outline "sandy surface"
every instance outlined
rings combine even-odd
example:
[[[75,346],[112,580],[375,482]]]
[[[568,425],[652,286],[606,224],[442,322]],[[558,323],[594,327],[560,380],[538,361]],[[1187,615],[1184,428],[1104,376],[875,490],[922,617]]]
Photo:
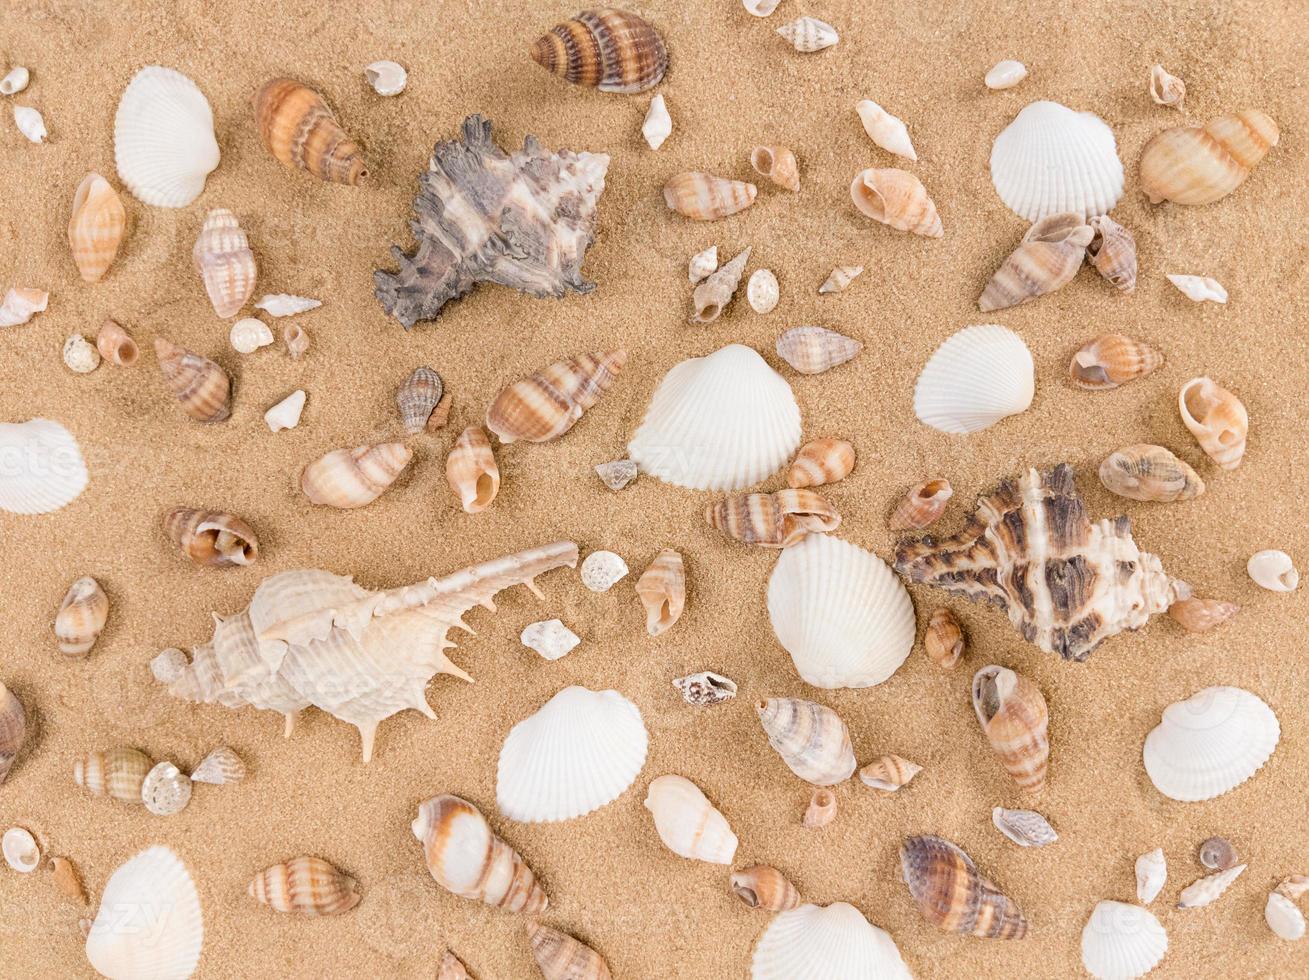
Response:
[[[1284,874],[1307,871],[1305,597],[1265,594],[1243,572],[1251,551],[1280,546],[1309,564],[1304,494],[1306,125],[1307,16],[1295,2],[1123,3],[794,4],[759,22],[733,1],[647,4],[673,58],[664,86],[676,131],[657,154],[638,135],[648,100],[570,89],[529,62],[526,40],[573,10],[526,3],[179,3],[171,9],[57,1],[6,3],[0,50],[34,74],[20,101],[43,110],[52,138],[40,147],[0,124],[0,282],[49,288],[50,312],[0,336],[0,419],[59,418],[85,446],[91,488],[62,513],[36,518],[0,514],[1,678],[28,704],[35,730],[0,795],[0,823],[30,827],[50,853],[73,856],[95,900],[114,867],[152,841],[175,847],[195,874],[206,912],[201,977],[430,976],[448,944],[481,980],[532,975],[521,920],[445,893],[429,877],[407,826],[420,799],[451,791],[477,802],[538,872],[554,901],[546,921],[588,940],[622,978],[743,976],[766,919],[731,896],[726,869],[679,860],[662,846],[640,801],[651,777],[677,771],[703,786],[741,836],[738,864],[776,863],[816,902],[849,901],[893,935],[915,975],[937,977],[1076,976],[1080,930],[1097,899],[1131,899],[1135,856],[1162,845],[1170,882],[1154,907],[1171,939],[1159,976],[1306,976],[1304,950],[1276,941],[1261,920],[1265,894]],[[657,382],[674,363],[735,341],[755,346],[793,382],[807,434],[848,437],[860,453],[855,474],[830,490],[848,539],[890,556],[884,513],[909,483],[939,472],[956,486],[948,529],[977,494],[1024,466],[1072,462],[1093,515],[1130,514],[1138,541],[1199,591],[1243,604],[1238,619],[1211,635],[1187,635],[1168,619],[1106,643],[1086,665],[1066,664],[1023,643],[998,613],[951,600],[971,638],[965,663],[945,674],[917,649],[889,681],[871,690],[817,691],[802,684],[770,630],[762,598],[775,555],[726,542],[701,524],[706,496],[644,480],[615,496],[590,467],[621,455]],[[545,605],[515,589],[453,656],[478,683],[439,678],[428,688],[437,722],[409,712],[382,725],[374,763],[364,768],[353,728],[314,712],[286,742],[277,715],[176,702],[153,685],[146,664],[159,649],[208,639],[211,613],[239,610],[266,573],[319,566],[386,588],[560,537],[621,552],[637,572],[664,545],[686,554],[692,591],[685,617],[669,635],[649,639],[630,577],[607,595],[590,595],[568,571],[542,577]],[[408,335],[380,312],[370,280],[392,241],[408,246],[410,201],[431,146],[474,110],[488,114],[507,147],[533,132],[547,145],[609,152],[613,160],[586,272],[600,284],[593,294],[550,303],[487,286]],[[983,283],[1025,228],[993,194],[987,164],[992,139],[1024,104],[1043,97],[1099,113],[1115,130],[1129,183],[1115,216],[1136,233],[1142,265],[1136,294],[1121,296],[1087,270],[1054,297],[985,318],[973,305]],[[92,168],[114,180],[111,127],[119,91],[144,63],[174,66],[195,79],[213,104],[223,159],[198,202],[180,212],[147,207],[124,193],[132,235],[103,283],[81,283],[63,237],[74,186]],[[569,683],[617,688],[638,703],[653,737],[646,769],[621,800],[586,818],[555,825],[514,825],[494,814],[495,761],[507,729]],[[503,490],[485,515],[460,513],[442,478],[445,449],[502,385],[566,353],[621,346],[632,354],[620,383],[559,443],[501,450]],[[1263,697],[1280,716],[1284,739],[1264,771],[1233,794],[1189,806],[1163,799],[1142,772],[1140,745],[1165,705],[1210,684],[1241,684]],[[938,435],[913,419],[911,384],[930,350],[958,327],[991,319],[1019,331],[1035,354],[1039,387],[1030,411],[971,438]],[[992,661],[1029,673],[1050,701],[1053,756],[1041,808],[1062,835],[1055,847],[1021,852],[991,828],[990,807],[1022,802],[979,734],[966,693],[973,670]],[[1232,197],[1206,208],[1149,207],[1135,186],[1135,159],[1156,130],[1249,106],[1265,109],[1282,127],[1282,143]],[[809,793],[766,744],[750,702],[774,694],[816,698],[844,715],[861,762],[894,751],[926,767],[906,791],[883,799],[855,781],[839,787],[839,821],[817,833],[799,825]],[[250,233],[264,290],[316,295],[324,306],[301,319],[314,344],[299,364],[276,348],[235,355],[191,268],[189,253],[207,207],[230,207]],[[412,441],[416,462],[391,493],[357,513],[312,508],[294,487],[299,466],[329,449],[398,435],[393,389],[418,364],[434,365],[455,395],[450,428]],[[950,836],[1028,913],[1030,938],[1002,945],[940,933],[920,919],[896,873],[899,839],[923,831]],[[374,177],[367,188],[329,186],[278,165],[257,140],[249,99],[266,78],[286,72],[319,87],[367,151]],[[186,812],[168,820],[82,793],[70,778],[78,754],[126,743],[189,768],[220,742],[237,748],[254,772],[235,788],[200,787]],[[870,96],[908,122],[946,237],[929,241],[877,226],[853,212],[846,189],[857,169],[896,162],[866,140],[851,106]],[[0,974],[86,975],[75,908],[57,900],[48,876],[0,872]],[[804,188],[795,196],[765,186],[752,210],[711,226],[667,213],[658,190],[669,175],[693,167],[746,178],[751,145],[784,141],[800,156]],[[782,282],[781,306],[764,318],[739,301],[712,327],[688,327],[685,258],[714,242],[728,256],[748,244]],[[363,904],[338,920],[281,918],[244,894],[255,871],[298,853],[321,854],[360,879]],[[1111,498],[1092,474],[1108,451],[1141,440],[1166,444],[1200,469],[1210,490],[1190,503],[1145,506]],[[179,503],[229,509],[257,527],[264,553],[256,568],[215,572],[189,566],[162,538],[160,515]],[[1224,474],[1204,460],[1173,408],[1179,385],[1206,372],[1241,394],[1253,420],[1245,465]],[[164,390],[148,343],[159,334],[218,359],[236,378],[232,420],[207,428],[184,419]],[[1134,333],[1168,357],[1155,376],[1113,393],[1081,393],[1063,380],[1069,354],[1104,329]],[[84,663],[56,654],[50,622],[69,582],[86,573],[98,577],[114,603],[108,629]],[[822,377],[798,378],[771,351],[777,333],[801,323],[823,323],[865,340],[859,359]],[[58,355],[69,332],[92,333],[107,314],[125,324],[146,351],[137,367],[72,376]],[[1200,873],[1196,845],[1215,832],[1229,836],[1251,867],[1215,907],[1175,912],[1177,891]],[[700,713],[681,703],[669,680],[708,667],[739,681],[738,700]],[[558,615],[585,640],[566,660],[547,664],[517,643],[525,623]],[[794,54],[772,29],[803,11],[831,19],[843,37],[834,50]],[[1216,275],[1232,294],[1228,306],[1193,305],[1163,279],[1167,271]],[[384,56],[409,66],[409,90],[384,101],[364,85],[362,66]],[[1157,60],[1189,84],[1184,114],[1152,105],[1145,82]],[[297,386],[310,392],[300,427],[270,435],[261,413]],[[1025,60],[1032,77],[1009,92],[987,92],[981,76],[1004,56]],[[869,267],[845,295],[819,297],[814,290],[835,263]],[[915,589],[920,623],[945,598]]]

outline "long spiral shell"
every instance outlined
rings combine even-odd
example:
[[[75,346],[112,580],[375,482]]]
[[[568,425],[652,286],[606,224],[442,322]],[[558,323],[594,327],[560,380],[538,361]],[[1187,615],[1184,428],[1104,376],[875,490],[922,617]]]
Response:
[[[1082,265],[1094,232],[1077,211],[1045,216],[1030,227],[1019,246],[1007,257],[988,282],[978,300],[979,310],[986,312],[1013,307],[1030,301],[1057,290],[1072,280]]]
[[[1037,792],[1044,787],[1049,753],[1047,704],[1042,694],[1033,682],[1009,669],[993,665],[982,668],[975,674],[972,687],[974,708],[984,733],[1005,769],[1022,790]]]
[[[312,856],[300,856],[262,870],[251,882],[247,890],[250,896],[279,912],[300,914],[312,917],[341,914],[355,907],[361,898],[357,890],[357,882],[323,859]]]
[[[1269,116],[1257,110],[1246,110],[1211,120],[1202,127],[1174,127],[1157,134],[1143,148],[1139,166],[1140,185],[1152,204],[1168,200],[1179,204],[1196,205],[1217,201],[1233,191],[1245,180],[1251,170],[1279,140],[1279,128]]]
[[[68,230],[68,238],[71,253],[82,279],[87,282],[97,282],[103,277],[115,258],[126,229],[126,213],[118,194],[105,178],[96,173],[89,173],[76,189]]]
[[[235,316],[244,306],[254,291],[257,278],[257,264],[246,234],[235,215],[227,209],[217,208],[209,211],[192,251],[193,264],[204,285],[212,306],[219,317],[228,318]]]
[[[1026,936],[1027,922],[1016,904],[979,873],[968,855],[955,845],[943,838],[927,835],[906,838],[900,847],[902,876],[923,917],[943,930],[985,938],[1018,939]]]
[[[212,423],[226,420],[230,415],[231,382],[226,372],[214,362],[158,336],[153,343],[165,381],[187,415],[200,422]]]
[[[635,14],[614,8],[580,12],[576,17],[557,25],[536,40],[529,49],[532,59],[548,71],[573,84],[598,88],[602,91],[628,94],[640,92],[657,85],[662,79],[668,65],[668,54],[662,38],[650,24]]]
[[[706,506],[705,516],[708,524],[740,542],[771,548],[784,548],[799,541],[811,532],[825,532],[835,530],[842,520],[830,503],[817,492],[807,489],[784,489],[771,494],[754,493],[734,495]]]
[[[521,440],[540,443],[550,441],[566,433],[617,379],[627,359],[627,351],[594,352],[560,360],[508,386],[499,393],[487,412],[486,427],[505,443]]]
[[[668,180],[662,189],[666,206],[672,211],[696,220],[709,221],[733,215],[751,206],[758,195],[755,184],[719,177],[696,170],[678,174]]]
[[[367,177],[368,171],[359,147],[342,128],[320,94],[297,81],[287,78],[273,78],[262,87],[255,97],[255,115],[262,139],[275,158],[288,167],[300,167],[327,182],[356,185]]]
[[[375,500],[391,486],[412,459],[412,451],[401,443],[382,443],[332,451],[307,465],[301,473],[301,489],[312,503],[345,509],[361,507]]]
[[[526,926],[529,941],[533,955],[545,980],[612,980],[612,976],[604,960],[596,951],[569,935],[529,920]]]

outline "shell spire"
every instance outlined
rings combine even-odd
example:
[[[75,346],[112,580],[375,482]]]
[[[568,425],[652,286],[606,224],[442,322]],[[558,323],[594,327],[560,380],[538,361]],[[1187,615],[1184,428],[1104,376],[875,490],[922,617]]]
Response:
[[[1048,708],[1043,695],[1033,682],[1009,669],[992,665],[983,668],[974,675],[972,686],[972,697],[974,709],[983,731],[1002,764],[1021,789],[1039,793],[1045,783],[1049,752],[1048,729]]]
[[[501,391],[487,411],[486,422],[488,428],[505,443],[523,440],[540,443],[550,441],[568,432],[581,417],[615,382],[627,360],[626,350],[604,352],[598,351],[560,360],[512,384]]]
[[[368,171],[359,147],[342,128],[320,94],[297,81],[287,78],[273,78],[263,85],[255,97],[254,106],[257,124],[265,146],[284,166],[301,168],[327,182],[356,185],[367,177]]]
[[[1139,167],[1139,181],[1150,202],[1156,204],[1166,200],[1180,204],[1195,205],[1215,202],[1233,192],[1279,140],[1279,128],[1270,117],[1258,110],[1246,110],[1211,120],[1202,127],[1184,126],[1164,130],[1152,138],[1142,150]]]

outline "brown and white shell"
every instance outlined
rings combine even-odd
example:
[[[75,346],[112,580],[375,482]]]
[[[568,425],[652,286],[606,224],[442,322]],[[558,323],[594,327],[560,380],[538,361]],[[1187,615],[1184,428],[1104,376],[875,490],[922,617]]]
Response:
[[[886,793],[896,792],[915,778],[923,770],[922,766],[897,755],[891,754],[883,756],[862,768],[859,773],[860,779],[863,784]]]
[[[1156,134],[1143,148],[1139,165],[1139,184],[1151,203],[1170,201],[1180,204],[1195,205],[1215,202],[1236,189],[1279,139],[1279,131],[1275,122],[1262,111],[1249,109],[1211,120],[1202,127],[1190,126],[1173,127]]]
[[[182,554],[197,564],[213,567],[252,565],[257,559],[259,550],[258,541],[253,528],[240,518],[230,514],[191,508],[177,507],[167,512],[163,519],[164,532]]]
[[[854,448],[848,441],[831,438],[823,438],[808,442],[800,449],[788,472],[787,483],[792,489],[824,485],[842,480],[854,469],[856,455]]]
[[[115,258],[126,229],[126,213],[118,194],[105,178],[97,173],[90,173],[80,183],[75,193],[68,229],[68,239],[71,253],[80,275],[85,282],[97,282],[103,277]]]
[[[367,177],[368,171],[359,147],[338,123],[332,111],[319,93],[297,81],[283,77],[269,80],[259,90],[254,99],[255,118],[264,144],[277,160],[287,167],[300,168],[327,182],[356,185]]]
[[[757,197],[757,187],[752,183],[724,178],[698,171],[690,171],[678,174],[668,180],[663,187],[664,202],[669,209],[688,218],[704,221],[717,220],[740,212],[751,206]]]
[[[1018,306],[1061,288],[1073,279],[1082,265],[1094,233],[1080,212],[1065,212],[1048,215],[1034,223],[1024,235],[1020,244],[1004,261],[988,282],[978,300],[979,310],[986,312]]]
[[[585,11],[557,25],[534,41],[530,49],[531,58],[542,67],[572,84],[597,88],[601,91],[626,94],[638,93],[653,87],[661,81],[668,65],[668,55],[664,41],[652,25],[634,13],[618,9],[606,8]]]
[[[186,414],[197,421],[211,423],[226,420],[230,415],[231,381],[226,372],[214,362],[177,345],[161,337],[155,337],[154,346],[165,382]]]
[[[802,779],[818,786],[829,786],[845,781],[855,772],[856,762],[847,727],[835,711],[817,703],[797,698],[771,698],[756,702],[755,709],[772,746],[791,770]]]
[[[636,591],[646,612],[647,630],[650,636],[658,636],[670,629],[679,619],[685,609],[686,591],[684,562],[680,553],[670,548],[663,548],[636,582]]]
[[[54,628],[60,652],[68,656],[81,657],[88,654],[106,625],[109,609],[109,600],[100,585],[93,577],[85,576],[74,581],[68,590],[55,617]]]
[[[271,866],[258,873],[249,884],[247,893],[262,904],[282,913],[292,913],[313,917],[342,914],[354,908],[361,899],[356,881],[325,860],[314,856],[299,856]]]
[[[776,868],[766,865],[753,865],[731,875],[730,883],[734,893],[749,907],[770,912],[780,912],[795,908],[800,904],[800,894],[793,884]]]
[[[942,669],[953,669],[962,657],[965,649],[965,642],[961,627],[953,613],[946,606],[935,610],[929,620],[924,636],[925,653]]]
[[[808,534],[835,530],[840,524],[840,517],[827,500],[814,491],[806,489],[784,489],[771,494],[755,493],[734,495],[706,506],[705,516],[709,525],[722,531],[734,540],[770,548],[784,548],[801,540]]]
[[[9,688],[0,681],[0,784],[4,783],[12,768],[26,738],[26,713],[22,704]]]
[[[802,374],[811,375],[822,373],[854,358],[862,349],[863,343],[826,328],[815,326],[802,326],[789,329],[780,335],[776,343],[777,353],[794,369]]]
[[[593,949],[571,936],[530,919],[526,923],[527,935],[533,956],[543,977],[547,980],[612,980],[612,976],[603,958]]]
[[[420,366],[413,371],[396,392],[396,401],[406,432],[412,435],[422,432],[427,425],[434,410],[443,397],[443,383],[436,371],[430,367]]]
[[[504,388],[497,396],[487,411],[486,425],[504,444],[520,440],[538,443],[550,441],[569,431],[581,417],[615,382],[627,360],[626,350],[604,352],[600,351],[562,359]]]
[[[734,296],[739,284],[752,249],[748,246],[731,260],[712,273],[695,288],[692,297],[693,311],[690,317],[690,322],[703,324],[715,321]]]
[[[946,931],[985,938],[1020,939],[1027,934],[1027,922],[1017,905],[979,872],[966,853],[944,838],[926,835],[906,838],[900,848],[901,874],[919,911],[927,921]]]
[[[792,192],[797,192],[800,188],[799,170],[794,152],[785,146],[777,145],[761,145],[753,148],[750,155],[750,164],[754,170],[774,184]]]
[[[1151,502],[1166,502],[1190,499],[1202,494],[1205,489],[1204,481],[1189,465],[1164,447],[1147,444],[1135,444],[1118,450],[1106,457],[1099,469],[1100,482],[1111,492],[1129,499]]]
[[[1246,448],[1249,423],[1247,410],[1237,396],[1205,376],[1189,380],[1180,390],[1178,398],[1179,411],[1183,422],[1207,455],[1224,470],[1235,470],[1240,464]]]
[[[331,451],[307,465],[301,473],[300,488],[312,503],[344,509],[361,507],[375,500],[391,486],[412,459],[412,451],[402,443],[381,443]]]
[[[1086,259],[1103,278],[1124,293],[1131,293],[1135,288],[1138,268],[1137,251],[1134,235],[1107,215],[1097,215],[1088,219],[1087,224],[1092,228],[1094,235],[1086,250]]]
[[[1153,348],[1132,338],[1119,334],[1102,334],[1087,342],[1073,357],[1069,365],[1069,375],[1073,385],[1090,390],[1108,390],[1149,374],[1163,363],[1163,355]]]
[[[917,177],[903,170],[892,168],[868,168],[855,176],[850,188],[851,198],[856,208],[866,216],[895,229],[933,238],[943,237],[943,226],[935,205]]]
[[[244,306],[254,292],[257,276],[257,265],[246,234],[235,215],[223,207],[210,210],[192,251],[193,264],[203,283],[212,306],[219,317],[228,318],[235,316]]]
[[[978,720],[987,739],[1005,769],[1021,789],[1037,793],[1044,787],[1050,750],[1048,736],[1048,707],[1040,690],[1032,681],[1007,668],[991,665],[975,673],[972,685],[972,701]]]
[[[1219,625],[1240,611],[1240,606],[1231,602],[1215,599],[1192,597],[1176,601],[1168,609],[1169,616],[1190,632],[1204,632]]]
[[[446,459],[446,478],[465,513],[479,513],[489,507],[498,492],[500,481],[500,474],[489,439],[481,426],[475,425],[465,429],[457,439]]]
[[[104,359],[116,365],[125,367],[133,365],[139,357],[139,347],[127,331],[112,319],[106,319],[99,330],[96,340],[96,348]]]
[[[138,805],[142,805],[142,786],[146,776],[155,764],[146,754],[130,747],[120,746],[103,751],[91,752],[75,761],[73,770],[74,782],[97,796],[106,796],[119,801]]]
[[[953,490],[948,480],[934,477],[924,481],[909,490],[897,504],[889,519],[889,527],[893,530],[918,530],[928,527],[940,517],[953,494]]]

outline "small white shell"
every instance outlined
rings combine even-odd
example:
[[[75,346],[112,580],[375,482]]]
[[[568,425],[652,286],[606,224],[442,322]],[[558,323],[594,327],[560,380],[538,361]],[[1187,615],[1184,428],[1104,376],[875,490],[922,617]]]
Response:
[[[1280,550],[1269,549],[1256,552],[1247,562],[1247,571],[1251,579],[1259,586],[1273,592],[1288,593],[1296,590],[1299,580],[1299,573],[1288,554]]]
[[[791,43],[797,51],[804,53],[814,52],[837,44],[839,40],[838,32],[829,24],[814,17],[804,16],[777,28],[777,33]]]
[[[1115,901],[1101,901],[1096,906],[1082,933],[1081,952],[1083,967],[1098,980],[1133,980],[1148,973],[1163,959],[1168,947],[1167,933],[1154,915],[1144,908]]]
[[[635,463],[629,459],[621,459],[598,464],[594,467],[596,473],[610,490],[616,492],[623,489],[638,476],[639,471]]]
[[[256,309],[260,309],[275,317],[282,317],[294,315],[320,307],[322,302],[315,299],[286,294],[271,294],[262,296],[254,305]]]
[[[238,320],[234,323],[229,333],[229,338],[231,345],[238,353],[249,354],[258,349],[273,344],[273,335],[269,327],[256,317],[246,317]]]
[[[782,912],[775,917],[756,944],[751,965],[751,980],[911,980],[912,976],[891,936],[885,931],[873,925],[854,907],[843,901],[824,907],[808,904]]]
[[[96,347],[80,334],[74,333],[68,337],[63,346],[62,357],[66,366],[75,373],[86,374],[95,370],[101,362],[101,356]]]
[[[830,273],[828,277],[820,286],[818,290],[819,294],[825,294],[844,291],[864,270],[864,266],[838,266]]]
[[[742,0],[744,6],[747,12],[754,16],[762,18],[771,15],[776,9],[781,0]]]
[[[0,468],[0,510],[21,514],[42,514],[58,510],[76,498],[88,484],[88,473],[77,441],[67,429],[57,422],[40,418],[21,423],[0,423],[0,459],[5,462]]]
[[[29,70],[23,66],[15,66],[0,81],[0,95],[8,96],[16,94],[22,91],[27,87],[30,77]]]
[[[219,746],[205,756],[190,775],[191,781],[215,785],[233,784],[242,780],[246,774],[246,766],[234,750],[226,746]]]
[[[607,592],[611,587],[628,574],[629,569],[624,560],[612,551],[594,551],[589,554],[582,564],[580,573],[583,584],[590,590],[598,593]]]
[[[48,133],[41,113],[34,108],[14,105],[13,112],[15,123],[21,134],[31,142],[39,144],[46,140]]]
[[[874,101],[865,99],[856,103],[855,108],[866,133],[875,144],[892,153],[916,162],[917,157],[905,124],[898,118],[888,113]]]
[[[652,150],[658,150],[672,132],[672,122],[666,106],[663,94],[658,94],[653,97],[643,123],[641,131],[644,138]]]
[[[15,871],[26,874],[35,871],[40,863],[40,849],[31,833],[19,826],[7,830],[4,834],[0,845],[5,861]]]
[[[1027,410],[1034,396],[1034,365],[1030,351],[1018,335],[1004,326],[980,325],[962,329],[943,342],[926,364],[917,381],[914,393],[914,411],[920,421],[940,431],[950,433],[969,433],[985,429],[1006,417]]]
[[[1138,901],[1147,906],[1155,899],[1166,883],[1167,875],[1166,859],[1162,848],[1157,848],[1153,851],[1142,855],[1135,862]]]
[[[1210,301],[1221,304],[1226,304],[1228,297],[1227,291],[1218,281],[1210,277],[1204,277],[1192,275],[1167,274],[1168,280],[1174,284],[1176,288],[1193,301],[1198,302]]]
[[[1024,64],[1016,60],[1006,59],[999,62],[988,71],[984,79],[985,86],[992,90],[1005,90],[1016,86],[1028,76],[1028,70]]]
[[[535,622],[524,628],[520,635],[520,641],[545,659],[551,661],[558,660],[567,654],[582,641],[558,619]]]
[[[692,256],[688,264],[688,278],[691,284],[697,284],[718,269],[717,245],[714,245]]]
[[[1204,907],[1217,900],[1246,868],[1247,864],[1240,864],[1228,869],[1200,878],[1181,891],[1177,908],[1184,909]]]
[[[1164,711],[1161,723],[1148,734],[1143,746],[1143,763],[1153,784],[1162,794],[1177,801],[1192,802],[1210,799],[1234,789],[1255,774],[1270,757],[1279,741],[1280,727],[1274,712],[1257,696],[1237,687],[1217,686],[1201,690],[1189,699],[1171,704]]]
[[[724,816],[710,802],[696,785],[682,776],[669,774],[658,777],[650,783],[644,805],[651,812],[659,837],[670,850],[685,858],[719,864],[732,864],[739,842]]]
[[[747,298],[750,305],[755,312],[762,314],[770,313],[777,305],[780,297],[780,291],[778,281],[774,273],[770,269],[762,268],[755,271],[750,277],[747,287]]]
[[[0,327],[18,326],[27,323],[35,313],[44,312],[48,306],[48,292],[24,287],[15,287],[8,290],[0,307]]]
[[[162,816],[172,815],[185,809],[190,800],[192,789],[192,780],[171,762],[164,761],[157,764],[146,774],[141,787],[142,802],[151,813]]]
[[[298,424],[306,401],[306,391],[298,389],[265,411],[264,418],[266,423],[272,432],[293,428]]]
[[[1022,847],[1042,847],[1057,842],[1058,836],[1044,816],[1034,810],[1010,810],[998,806],[993,808],[992,815],[993,824],[1005,837]]]
[[[114,122],[114,147],[116,166],[121,181],[134,196],[149,205],[179,208],[191,204],[204,189],[206,178],[217,166],[221,155],[214,135],[212,110],[206,98],[192,80],[172,69],[151,64],[135,74],[120,99]]]
[[[370,64],[364,69],[365,78],[376,93],[382,96],[394,96],[400,94],[405,89],[407,82],[407,72],[400,64],[389,60],[380,60]]]
[[[1296,904],[1286,896],[1275,891],[1269,893],[1264,912],[1265,921],[1274,934],[1286,941],[1297,941],[1304,936],[1306,929],[1305,917]]]

